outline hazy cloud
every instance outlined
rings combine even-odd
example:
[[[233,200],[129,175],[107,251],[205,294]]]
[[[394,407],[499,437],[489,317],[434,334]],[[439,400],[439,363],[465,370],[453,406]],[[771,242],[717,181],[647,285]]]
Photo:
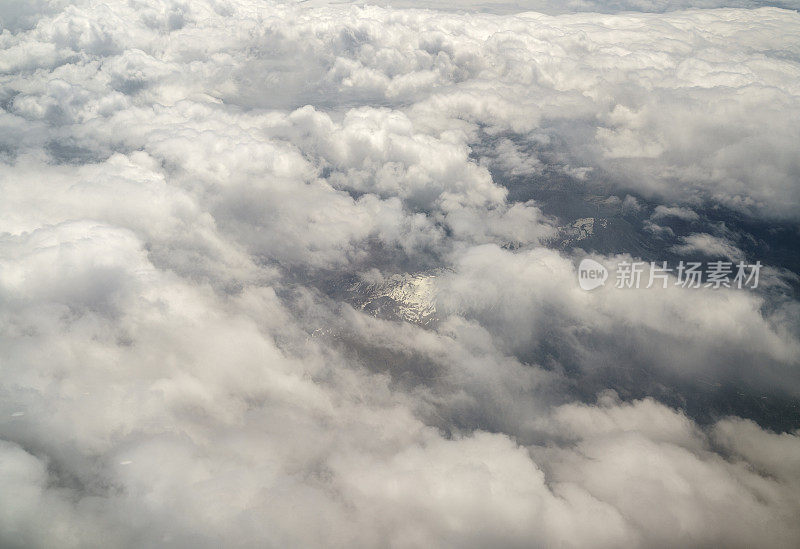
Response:
[[[791,269],[766,268],[761,291],[666,288],[582,291],[575,280],[582,249],[557,245],[564,221],[526,193],[533,187],[551,197],[578,194],[665,238],[681,238],[671,251],[743,259],[746,239],[706,220],[710,212],[729,210],[748,223],[798,222],[800,22],[797,12],[748,2],[611,2],[570,4],[466,3],[463,12],[255,1],[5,2],[0,14],[0,313],[0,493],[0,545],[11,547],[519,547],[531,545],[793,547],[798,545],[798,431],[774,432],[747,416],[694,417],[681,405],[731,383],[772,403],[800,398],[798,305],[790,291]],[[425,323],[391,312],[397,301],[424,308]],[[629,251],[591,255],[605,266],[637,256]],[[351,297],[367,287],[377,295]]]

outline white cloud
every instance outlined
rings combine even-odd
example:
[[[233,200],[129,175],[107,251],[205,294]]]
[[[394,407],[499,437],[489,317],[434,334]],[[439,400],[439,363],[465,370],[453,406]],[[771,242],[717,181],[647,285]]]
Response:
[[[699,219],[699,215],[691,209],[680,207],[670,207],[659,205],[655,209],[650,219],[659,220],[671,218],[676,218],[685,221],[696,221]]]
[[[653,201],[735,209],[751,220],[796,219],[798,86],[797,13],[784,10],[694,10],[665,14],[490,14],[258,2],[84,1],[3,4],[0,15],[0,357],[0,493],[0,545],[34,547],[219,546],[402,547],[571,545],[605,547],[798,545],[796,433],[773,434],[744,418],[722,419],[709,428],[650,398],[625,402],[608,391],[589,404],[596,386],[580,384],[605,368],[646,371],[655,384],[741,381],[754,390],[798,397],[796,302],[769,302],[766,294],[713,290],[581,291],[570,256],[542,246],[557,224],[534,200],[516,200],[500,178],[557,192],[562,177],[590,193],[610,191],[624,214],[638,217]],[[437,315],[427,327],[369,316],[342,301],[352,279],[387,280],[397,272],[426,272]],[[724,238],[696,232],[681,244],[706,253],[741,254]],[[693,210],[657,205],[652,219],[699,220]],[[491,12],[519,12],[528,5],[480,4]],[[638,6],[629,2],[583,5],[613,11]],[[667,12],[682,3],[645,3],[641,9]]]
[[[744,259],[744,255],[742,251],[726,238],[716,236],[706,233],[695,233],[683,238],[683,243],[678,245],[673,246],[672,250],[676,253],[681,254],[694,253],[698,252],[710,257],[722,257],[735,261]]]

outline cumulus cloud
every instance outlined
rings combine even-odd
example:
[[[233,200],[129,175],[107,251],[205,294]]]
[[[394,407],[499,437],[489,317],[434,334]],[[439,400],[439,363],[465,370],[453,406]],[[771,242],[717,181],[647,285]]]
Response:
[[[659,205],[655,209],[650,218],[656,220],[674,218],[685,221],[695,221],[699,219],[699,215],[691,209],[680,207],[670,207]]]
[[[709,257],[720,257],[727,258],[734,261],[744,259],[744,253],[727,239],[719,237],[706,233],[694,233],[684,238],[682,244],[673,246],[673,250],[677,253],[685,254],[689,253],[698,252]]]
[[[765,267],[762,290],[660,288],[582,291],[574,267],[586,249],[604,266],[662,250],[736,258],[777,231],[748,237],[707,220],[721,210],[750,227],[798,223],[797,116],[800,110],[797,12],[745,2],[536,4],[480,2],[460,4],[458,12],[254,0],[7,2],[0,9],[0,353],[0,545],[11,547],[379,547],[664,546],[797,547],[799,418],[768,415],[800,399],[800,342],[790,264]],[[604,251],[590,248],[604,235],[586,234],[574,247],[554,244],[574,217],[617,237]],[[759,405],[705,406],[730,386]],[[618,214],[617,220],[588,218],[588,207]],[[670,13],[584,14],[586,10]]]

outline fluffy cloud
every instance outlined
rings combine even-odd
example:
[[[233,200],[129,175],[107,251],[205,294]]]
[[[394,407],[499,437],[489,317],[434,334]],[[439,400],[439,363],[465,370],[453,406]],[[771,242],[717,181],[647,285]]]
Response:
[[[674,247],[674,251],[683,254],[697,252],[709,257],[721,257],[736,261],[744,258],[742,251],[727,239],[714,236],[707,233],[695,233],[683,238],[684,242]]]
[[[658,14],[447,13],[411,9],[229,1],[84,1],[4,3],[0,15],[0,358],[0,491],[0,545],[13,547],[498,546],[797,546],[798,420],[781,417],[779,434],[759,414],[703,418],[678,408],[704,399],[703,386],[735,385],[750,396],[793,403],[800,395],[797,308],[786,268],[765,268],[763,291],[603,288],[588,294],[577,287],[574,265],[582,250],[556,246],[564,221],[530,190],[549,196],[581,195],[665,235],[672,221],[690,225],[677,250],[744,258],[725,225],[707,225],[708,212],[731,211],[749,223],[797,223],[798,118],[798,13],[779,9],[692,10]],[[403,322],[389,310],[397,294],[410,307],[424,299],[427,323]],[[583,9],[671,11],[683,3],[583,5]],[[410,274],[423,281],[368,298],[351,296],[364,287],[382,288]],[[592,255],[603,264],[635,259],[637,250]],[[481,2],[482,11],[518,12],[526,6]]]

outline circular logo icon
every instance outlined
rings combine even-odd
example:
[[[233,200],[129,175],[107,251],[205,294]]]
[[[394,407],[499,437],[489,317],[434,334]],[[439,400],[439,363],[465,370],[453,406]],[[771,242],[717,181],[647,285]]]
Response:
[[[608,277],[608,270],[601,263],[589,258],[584,258],[580,263],[578,267],[578,279],[580,287],[584,290],[592,290],[603,285]]]

